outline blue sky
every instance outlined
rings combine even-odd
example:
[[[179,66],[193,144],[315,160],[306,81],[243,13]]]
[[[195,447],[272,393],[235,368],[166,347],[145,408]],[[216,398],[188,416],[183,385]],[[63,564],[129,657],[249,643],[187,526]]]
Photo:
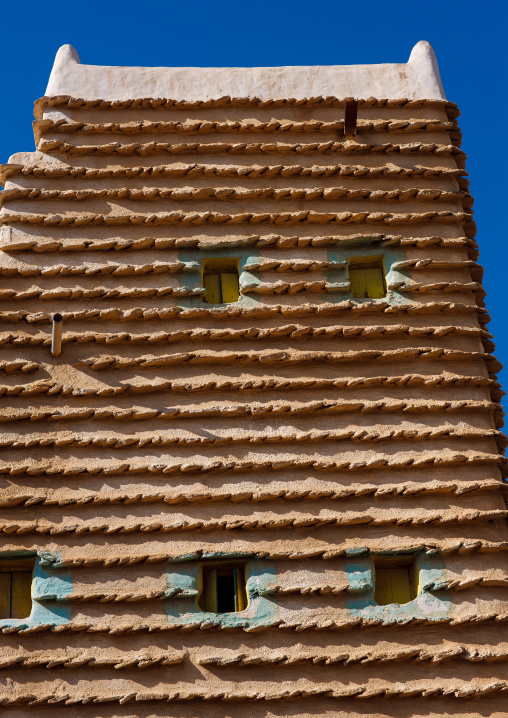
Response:
[[[508,364],[508,337],[503,319],[507,314],[508,255],[502,211],[505,205],[504,138],[506,115],[506,37],[508,2],[496,0],[481,3],[468,0],[456,3],[385,3],[369,0],[354,3],[294,0],[290,3],[192,2],[187,3],[151,2],[98,2],[53,4],[47,7],[32,1],[4,3],[0,13],[0,25],[3,69],[0,96],[0,161],[5,162],[12,153],[35,148],[31,126],[33,101],[43,95],[57,49],[66,42],[75,46],[83,63],[101,65],[196,66],[258,66],[406,62],[414,44],[421,39],[431,41],[436,52],[446,94],[462,111],[460,123],[464,133],[463,149],[467,152],[481,255],[486,272],[487,306],[493,319],[489,329],[495,334],[498,358]],[[508,388],[508,369],[501,374],[501,379]]]

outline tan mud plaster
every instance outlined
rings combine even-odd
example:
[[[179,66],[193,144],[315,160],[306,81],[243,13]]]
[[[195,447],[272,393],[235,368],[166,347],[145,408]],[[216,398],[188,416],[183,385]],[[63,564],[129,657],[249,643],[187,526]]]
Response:
[[[1,556],[37,555],[31,617],[0,620],[2,640],[0,703],[6,715],[99,718],[244,718],[422,718],[505,718],[508,692],[506,474],[497,362],[489,332],[456,106],[445,98],[433,49],[420,41],[406,64],[289,68],[105,68],[81,65],[74,49],[65,45],[58,53],[45,97],[36,102],[36,153],[19,152],[0,168],[5,188],[0,197],[0,292]],[[246,570],[248,607],[238,612],[203,611],[200,570],[229,561]],[[208,304],[201,278],[202,261],[221,258],[239,261],[239,301]],[[413,562],[419,578],[417,595],[407,602],[382,603],[378,592],[385,560]],[[386,297],[353,297],[348,260],[383,257]],[[61,356],[51,355],[52,316],[64,316]],[[346,101],[358,98],[357,127],[346,137]]]

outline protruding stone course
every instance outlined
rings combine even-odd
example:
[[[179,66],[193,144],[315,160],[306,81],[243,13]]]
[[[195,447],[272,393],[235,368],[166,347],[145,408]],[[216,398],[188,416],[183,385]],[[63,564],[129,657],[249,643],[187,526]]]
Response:
[[[216,717],[394,718],[430,715],[436,718],[506,718],[508,641],[503,641],[508,615],[506,471],[500,388],[482,281],[456,105],[446,100],[431,47],[419,42],[406,65],[320,68],[309,74],[300,68],[97,68],[83,65],[69,46],[59,52],[47,95],[36,103],[36,152],[15,154],[0,170],[5,189],[0,195],[0,343],[1,557],[38,556],[31,617],[0,620],[3,644],[0,671],[11,682],[0,693],[5,715],[50,718],[78,710],[80,718]],[[246,609],[227,613],[206,612],[197,601],[207,567],[235,564],[245,572]],[[420,584],[411,601],[377,605],[375,572],[381,560],[414,566]],[[207,304],[202,274],[210,259],[238,269],[237,302]],[[383,269],[382,293],[356,297],[351,268],[374,261]],[[356,135],[344,138],[345,102],[358,96]],[[56,313],[64,319],[60,355],[52,356],[52,321]]]

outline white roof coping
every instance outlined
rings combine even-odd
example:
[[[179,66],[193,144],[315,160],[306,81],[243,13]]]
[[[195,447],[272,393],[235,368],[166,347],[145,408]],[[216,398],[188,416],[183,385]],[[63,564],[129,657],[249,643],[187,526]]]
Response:
[[[446,99],[442,85],[434,51],[429,42],[420,41],[414,47],[407,63],[362,65],[304,66],[232,68],[169,67],[112,67],[81,64],[76,50],[70,45],[63,45],[57,53],[45,96],[70,96],[87,100],[119,101],[142,98],[170,98],[175,100],[202,101],[217,99],[224,96],[254,98],[265,100],[327,96],[363,99],[371,98],[399,100]]]

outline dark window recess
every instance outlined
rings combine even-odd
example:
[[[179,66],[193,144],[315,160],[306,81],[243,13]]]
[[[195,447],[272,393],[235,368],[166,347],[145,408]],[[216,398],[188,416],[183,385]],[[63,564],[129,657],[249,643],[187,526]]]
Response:
[[[245,566],[232,565],[224,567],[202,567],[203,586],[199,601],[199,607],[208,612],[218,613],[241,612],[247,607],[247,600],[245,576]]]
[[[220,613],[233,612],[238,611],[236,591],[236,581],[235,570],[227,573],[217,573],[216,581],[217,601],[217,612]]]

